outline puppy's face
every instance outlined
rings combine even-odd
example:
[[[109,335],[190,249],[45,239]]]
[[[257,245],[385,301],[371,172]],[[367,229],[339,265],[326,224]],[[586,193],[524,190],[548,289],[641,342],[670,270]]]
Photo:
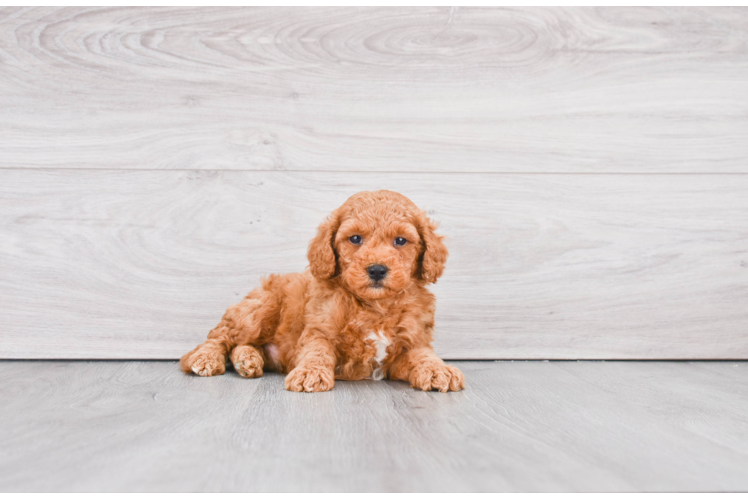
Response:
[[[334,246],[337,256],[340,277],[350,291],[364,299],[377,299],[391,296],[408,287],[414,277],[422,244],[418,231],[412,221],[406,215],[390,210],[385,206],[373,205],[346,217],[335,235]]]
[[[337,275],[348,290],[363,299],[374,300],[390,297],[405,289],[414,281],[435,282],[442,273],[447,256],[447,251],[442,242],[441,237],[434,234],[435,225],[406,197],[390,191],[362,192],[352,197],[320,226],[317,237],[311,242],[309,250],[310,270],[319,279],[328,279]]]

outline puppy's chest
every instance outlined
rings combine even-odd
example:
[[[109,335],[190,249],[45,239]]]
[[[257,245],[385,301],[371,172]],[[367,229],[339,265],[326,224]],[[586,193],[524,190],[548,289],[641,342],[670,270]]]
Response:
[[[339,361],[338,373],[342,378],[357,379],[371,378],[377,380],[384,378],[383,366],[391,359],[393,345],[395,341],[394,329],[388,325],[368,322],[364,323],[354,321],[350,323],[341,336],[341,341],[338,346],[339,354]]]

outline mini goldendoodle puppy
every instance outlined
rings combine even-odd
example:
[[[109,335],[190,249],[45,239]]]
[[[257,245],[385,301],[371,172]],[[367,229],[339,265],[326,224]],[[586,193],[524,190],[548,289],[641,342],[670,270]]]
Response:
[[[289,391],[306,392],[329,391],[336,380],[389,379],[406,381],[420,390],[456,391],[464,388],[463,374],[436,356],[431,346],[434,323],[435,298],[425,287],[441,277],[448,254],[441,237],[434,233],[435,224],[405,196],[389,191],[360,192],[350,198],[321,224],[308,249],[309,271],[300,274],[270,275],[241,302],[229,308],[216,328],[211,331],[206,342],[181,358],[180,365],[185,372],[206,376],[223,374],[228,355],[238,374],[250,378],[261,377],[265,368],[286,373],[285,386]]]

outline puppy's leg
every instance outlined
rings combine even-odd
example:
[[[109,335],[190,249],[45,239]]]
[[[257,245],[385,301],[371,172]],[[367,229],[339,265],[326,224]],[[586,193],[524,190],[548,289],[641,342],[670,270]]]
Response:
[[[306,340],[297,357],[298,361],[295,368],[289,372],[285,380],[285,386],[287,390],[297,392],[319,392],[331,390],[334,386],[334,372],[336,361],[333,347],[325,338]]]
[[[182,357],[179,364],[186,373],[192,372],[203,377],[224,374],[227,355],[231,352],[231,359],[239,374],[246,377],[262,377],[263,357],[255,347],[261,345],[263,335],[271,335],[275,325],[269,324],[269,319],[277,315],[278,303],[272,293],[258,288],[249,294],[244,300],[228,309],[219,324],[209,333],[207,341]]]
[[[455,367],[448,365],[434,353],[431,347],[422,347],[407,351],[395,360],[389,370],[389,379],[408,381],[412,387],[420,389],[424,391],[437,390],[441,392],[464,390],[464,377],[460,370]]]

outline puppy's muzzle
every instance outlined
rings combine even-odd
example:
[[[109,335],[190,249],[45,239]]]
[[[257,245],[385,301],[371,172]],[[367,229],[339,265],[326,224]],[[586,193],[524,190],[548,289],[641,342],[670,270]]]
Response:
[[[367,267],[367,272],[370,279],[376,283],[381,282],[385,278],[388,273],[388,269],[386,266],[379,264],[375,264]]]

